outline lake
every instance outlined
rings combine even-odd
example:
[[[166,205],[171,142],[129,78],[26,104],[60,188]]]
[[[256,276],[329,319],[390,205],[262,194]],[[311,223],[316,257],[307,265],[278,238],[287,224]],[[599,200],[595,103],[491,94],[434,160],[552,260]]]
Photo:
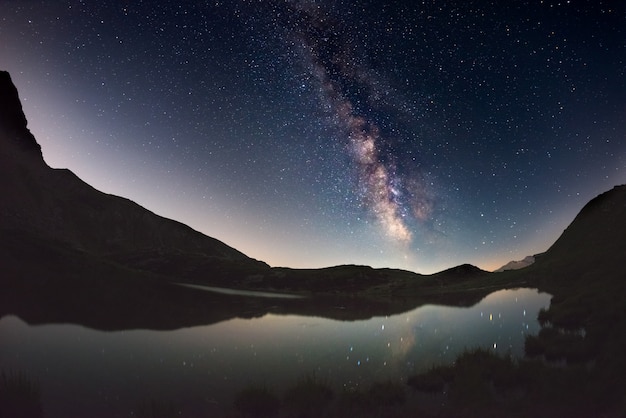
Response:
[[[525,336],[539,332],[538,311],[549,306],[551,296],[532,289],[495,291],[473,307],[466,308],[425,305],[401,314],[354,321],[342,321],[309,316],[267,314],[259,318],[229,320],[210,325],[167,331],[136,330],[105,332],[69,324],[57,324],[30,326],[14,315],[0,318],[0,370],[6,373],[23,373],[40,386],[45,417],[137,417],[139,407],[152,401],[175,405],[181,416],[215,416],[231,411],[235,394],[252,385],[263,386],[280,396],[300,379],[312,375],[330,385],[336,391],[369,387],[374,382],[391,381],[404,382],[410,375],[434,365],[451,363],[464,348],[483,347],[505,355],[522,356]]]

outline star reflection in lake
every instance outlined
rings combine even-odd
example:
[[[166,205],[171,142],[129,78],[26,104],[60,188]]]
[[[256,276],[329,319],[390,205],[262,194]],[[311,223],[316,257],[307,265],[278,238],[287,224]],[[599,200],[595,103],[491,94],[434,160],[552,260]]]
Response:
[[[531,289],[495,291],[473,307],[465,308],[425,305],[402,314],[356,321],[340,321],[311,316],[281,315],[269,314],[255,319],[233,319],[215,324],[168,331],[151,331],[141,330],[102,332],[75,325],[61,324],[30,326],[12,315],[0,319],[0,370],[24,373],[40,385],[45,417],[84,416],[131,416],[138,406],[154,400],[174,404],[186,417],[224,412],[231,407],[236,392],[251,385],[264,385],[278,395],[304,375],[314,374],[337,389],[364,387],[378,381],[392,380],[402,382],[411,374],[437,364],[451,363],[464,348],[483,347],[504,355],[522,356],[525,335],[538,333],[537,312],[549,306],[550,295]]]

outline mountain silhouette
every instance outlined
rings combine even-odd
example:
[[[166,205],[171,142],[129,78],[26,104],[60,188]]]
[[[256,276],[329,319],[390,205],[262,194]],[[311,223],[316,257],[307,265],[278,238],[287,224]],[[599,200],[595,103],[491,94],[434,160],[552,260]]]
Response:
[[[0,111],[0,184],[3,200],[0,210],[0,227],[3,237],[5,273],[9,276],[37,276],[82,277],[89,268],[79,265],[86,262],[95,273],[105,266],[112,271],[118,269],[116,276],[146,275],[156,280],[237,287],[260,288],[268,287],[288,291],[353,291],[385,283],[393,276],[421,278],[426,277],[414,273],[360,266],[340,266],[314,270],[270,269],[267,264],[253,259],[217,240],[202,234],[181,223],[157,215],[127,199],[100,192],[81,180],[71,170],[50,168],[43,159],[40,146],[28,129],[17,90],[8,72],[1,71],[0,76]],[[455,281],[466,279],[482,271],[472,266],[461,266],[439,274]]]
[[[626,257],[626,186],[618,186],[590,201],[550,249],[536,258],[536,262],[523,270],[491,274],[467,263],[432,275],[422,275],[406,271],[347,265],[318,269],[273,268],[183,224],[157,215],[127,199],[100,192],[81,180],[68,169],[52,169],[44,161],[41,148],[28,128],[17,90],[8,72],[0,71],[0,252],[0,315],[14,313],[32,322],[61,321],[76,322],[104,329],[139,327],[159,329],[213,322],[236,316],[260,315],[272,309],[284,312],[315,313],[333,317],[353,319],[379,314],[398,313],[422,303],[443,303],[471,305],[494,289],[524,283],[546,284],[552,281],[583,279],[591,274],[616,276],[621,274],[623,261]],[[226,297],[179,286],[179,282],[215,286],[278,291],[323,296],[313,301],[260,302],[241,297]],[[337,300],[345,296],[363,299]]]
[[[582,273],[590,273],[599,269],[606,270],[621,269],[626,258],[626,185],[620,185],[596,197],[586,204],[554,244],[543,254],[537,257],[536,263],[538,268],[558,270],[578,275]]]
[[[495,290],[514,287],[534,287],[553,295],[549,309],[539,311],[540,333],[525,337],[526,356],[540,359],[510,364],[481,352],[463,355],[441,376],[452,396],[431,398],[461,402],[447,416],[507,416],[546,415],[557,416],[623,416],[626,361],[626,317],[624,313],[626,242],[626,186],[617,186],[589,201],[548,251],[534,256],[535,262],[521,269],[490,273],[466,263],[428,276],[401,270],[347,265],[316,269],[273,268],[185,225],[157,215],[127,199],[102,193],[84,182],[67,169],[51,169],[43,159],[41,148],[28,128],[17,91],[8,73],[0,70],[0,318],[13,314],[30,324],[71,323],[102,330],[150,329],[167,330],[215,323],[235,318],[261,317],[269,313],[307,315],[344,320],[357,320],[403,313],[427,303],[470,307]],[[179,283],[295,293],[303,297],[279,299],[220,294],[186,286]],[[493,406],[509,407],[506,414]],[[559,361],[557,368],[549,362]]]
[[[3,71],[0,75],[0,187],[2,191],[2,204],[0,208],[0,224],[5,240],[33,240],[73,252],[74,257],[86,256],[99,258],[104,262],[113,262],[132,269],[162,273],[193,267],[200,273],[224,274],[267,269],[267,265],[252,259],[240,252],[183,224],[157,215],[129,200],[100,192],[84,182],[68,169],[52,169],[44,162],[40,147],[28,129],[17,91],[8,73]]]

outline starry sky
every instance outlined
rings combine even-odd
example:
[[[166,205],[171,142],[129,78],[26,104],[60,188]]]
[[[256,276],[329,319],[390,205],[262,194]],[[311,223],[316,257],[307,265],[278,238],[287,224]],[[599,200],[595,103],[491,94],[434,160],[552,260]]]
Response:
[[[590,198],[626,181],[626,10],[625,1],[579,0],[474,1],[266,0],[161,1],[121,0],[3,0],[0,21],[0,69],[9,71],[21,95],[26,116],[50,167],[68,168],[99,190],[129,198],[159,214],[176,219],[274,266],[319,267],[353,263],[430,273],[467,262],[489,270],[547,249]]]

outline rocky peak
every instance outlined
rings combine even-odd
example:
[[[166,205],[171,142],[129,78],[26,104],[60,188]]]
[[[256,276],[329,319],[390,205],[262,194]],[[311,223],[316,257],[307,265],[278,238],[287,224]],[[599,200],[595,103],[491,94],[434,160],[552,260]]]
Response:
[[[33,135],[27,127],[27,120],[24,114],[16,86],[14,85],[8,72],[4,71],[0,71],[0,131],[6,135],[6,138],[13,140],[23,150],[34,153],[41,157],[41,148]]]

